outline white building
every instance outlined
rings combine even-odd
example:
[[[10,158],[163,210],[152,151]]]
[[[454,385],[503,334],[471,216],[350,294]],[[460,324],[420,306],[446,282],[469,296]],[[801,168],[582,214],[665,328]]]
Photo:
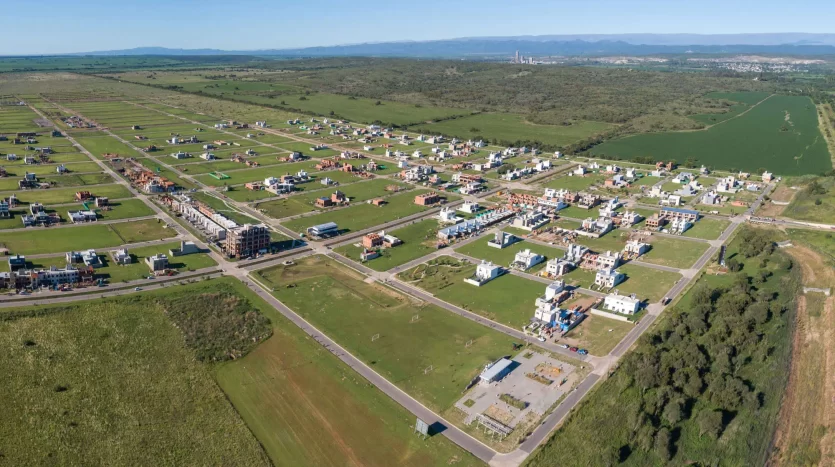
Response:
[[[475,214],[481,209],[479,203],[470,201],[465,201],[458,209],[459,211],[464,212],[470,214]]]
[[[478,286],[483,285],[492,280],[500,276],[502,272],[502,268],[499,266],[487,261],[482,261],[476,268],[475,274],[470,278],[466,278],[465,282]]]
[[[621,218],[621,222],[620,224],[621,228],[628,228],[638,223],[643,220],[643,216],[634,211],[625,210]]]
[[[545,273],[552,277],[560,277],[566,274],[575,268],[577,266],[575,264],[564,259],[560,258],[553,258],[546,263]]]
[[[132,264],[132,258],[128,252],[127,248],[122,248],[116,250],[112,252],[113,259],[116,264],[123,265]]]
[[[601,288],[611,289],[621,283],[625,279],[625,275],[614,269],[603,269],[598,271],[597,272],[595,278],[595,285]]]
[[[545,257],[533,252],[529,248],[521,251],[517,252],[511,265],[511,267],[524,271],[545,261]]]
[[[456,223],[464,219],[456,215],[454,210],[450,208],[445,207],[441,209],[438,215],[439,218],[442,223]]]
[[[641,301],[633,294],[629,296],[621,295],[615,292],[606,296],[604,300],[603,308],[608,311],[611,311],[623,314],[631,315],[637,312],[640,308]]]
[[[513,219],[512,226],[527,231],[533,231],[545,225],[550,221],[542,211],[534,210],[523,214]]]
[[[676,217],[671,219],[668,229],[671,234],[681,235],[693,225],[688,221],[683,218]]]
[[[507,233],[503,231],[497,231],[494,236],[494,238],[488,241],[488,246],[496,248],[502,249],[518,241],[518,238],[511,234]]]
[[[636,258],[644,254],[650,250],[650,245],[646,243],[642,242],[638,240],[628,240],[624,248],[623,252],[625,256],[631,256]]]
[[[596,265],[597,269],[612,269],[617,267],[620,263],[620,256],[617,252],[607,251],[598,255],[596,261]]]

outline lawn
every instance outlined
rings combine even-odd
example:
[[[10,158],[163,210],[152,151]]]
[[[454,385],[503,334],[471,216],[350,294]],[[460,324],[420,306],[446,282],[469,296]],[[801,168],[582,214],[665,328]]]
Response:
[[[614,125],[602,122],[578,121],[566,126],[544,125],[528,122],[522,115],[498,113],[483,113],[415,127],[413,131],[432,133],[440,133],[450,136],[455,136],[465,140],[481,137],[510,142],[519,141],[536,141],[546,145],[559,146],[566,146],[611,129]]]
[[[697,221],[694,225],[683,234],[683,236],[708,240],[718,239],[724,230],[730,225],[730,221],[722,219],[708,218],[703,217]]]
[[[382,224],[415,214],[427,209],[427,207],[415,205],[414,200],[415,195],[426,191],[411,191],[387,198],[387,203],[382,206],[374,206],[370,204],[361,204],[293,220],[283,223],[284,226],[296,232],[303,232],[309,227],[329,222],[336,222],[341,233],[363,230],[370,227]]]
[[[14,254],[33,254],[52,253],[90,249],[114,247],[126,244],[172,237],[177,235],[174,230],[164,229],[164,225],[153,220],[137,221],[106,225],[102,224],[92,224],[61,228],[35,228],[4,233],[0,241]]]
[[[626,275],[626,280],[615,287],[620,294],[630,294],[634,293],[642,300],[648,300],[650,303],[660,301],[682,276],[676,273],[667,272],[631,264],[619,266],[619,271]],[[594,284],[595,272],[590,270],[576,269],[563,276],[568,285],[574,285],[585,288],[589,288]]]
[[[400,279],[425,290],[438,298],[485,317],[517,329],[529,323],[535,308],[534,300],[545,293],[545,284],[509,274],[497,278],[480,287],[469,284],[463,281],[474,274],[476,266],[445,256],[399,274]]]
[[[169,268],[182,272],[197,270],[218,265],[210,255],[203,253],[196,253],[188,255],[175,257],[168,254],[169,250],[180,247],[179,241],[151,246],[129,249],[128,251],[132,258],[132,264],[126,265],[119,265],[113,262],[108,252],[102,251],[97,252],[104,266],[95,270],[96,278],[106,278],[112,283],[146,278],[149,274],[149,270],[144,258],[160,253],[168,255],[169,259]]]
[[[106,210],[95,209],[101,220],[115,220],[149,216],[154,214],[154,211],[141,200],[137,199],[129,199],[125,200],[110,202],[110,210]],[[84,207],[79,204],[80,209]]]
[[[386,232],[400,239],[404,243],[396,247],[381,249],[381,256],[366,263],[366,266],[378,271],[385,271],[426,255],[436,250],[438,223],[437,219],[428,219],[409,226]],[[354,245],[347,245],[334,250],[355,261],[361,261],[359,256],[364,248]]]
[[[544,256],[546,260],[538,265],[531,268],[527,272],[532,273],[543,269],[547,260],[557,257],[564,257],[564,251],[560,249],[532,243],[523,240],[515,243],[502,249],[492,247],[488,245],[488,241],[492,240],[492,236],[485,236],[485,237],[467,244],[455,250],[462,254],[476,258],[490,261],[498,265],[505,267],[509,267],[514,260],[516,253],[529,248],[533,252]]]
[[[769,98],[739,118],[731,119],[702,131],[653,133],[631,136],[606,142],[593,148],[591,154],[613,156],[630,159],[640,156],[662,160],[675,159],[681,162],[691,158],[701,164],[723,169],[757,172],[764,167],[778,175],[797,175],[822,173],[832,168],[826,142],[819,131],[816,109],[810,98],[803,96],[783,96],[777,95]]]
[[[143,157],[144,155],[113,137],[109,136],[91,136],[89,137],[76,137],[75,140],[95,157],[99,159],[103,159],[102,155],[106,153],[111,153],[118,154],[124,157]]]
[[[81,189],[77,188],[54,188],[43,190],[25,190],[13,192],[0,192],[0,198],[7,198],[13,193],[18,199],[19,203],[24,204],[39,202],[45,205],[67,203],[75,202],[75,193]],[[122,185],[113,184],[93,187],[85,191],[91,191],[94,196],[100,196],[107,197],[111,199],[128,198],[133,196],[129,190]]]
[[[512,340],[502,334],[459,316],[429,305],[415,305],[412,299],[378,283],[371,284],[364,282],[364,277],[322,256],[307,257],[291,266],[281,266],[259,271],[260,279],[276,288],[273,295],[353,354],[431,409],[439,412],[452,406],[471,379],[478,374],[486,363],[510,351]],[[430,366],[434,368],[430,371],[424,371]]]
[[[0,370],[4,376],[0,381],[0,451],[5,462],[11,465],[171,465],[185,463],[195,465],[271,465],[265,452],[213,380],[208,367],[196,360],[194,354],[183,342],[183,334],[169,321],[164,304],[141,298],[133,297],[122,300],[94,300],[56,307],[45,313],[43,307],[18,309],[16,318],[0,320]]]
[[[702,255],[706,252],[709,247],[708,243],[682,240],[667,237],[657,236],[652,237],[650,243],[652,246],[650,250],[638,259],[643,262],[682,269],[691,268]]]
[[[602,183],[606,177],[602,175],[588,174],[584,176],[562,175],[548,180],[541,185],[546,188],[565,189],[572,191],[582,191],[597,183]]]

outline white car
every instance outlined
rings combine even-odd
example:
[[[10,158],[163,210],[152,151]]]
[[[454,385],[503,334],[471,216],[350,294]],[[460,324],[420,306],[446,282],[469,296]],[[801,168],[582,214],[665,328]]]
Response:
[[[540,342],[545,342],[546,340],[546,338],[542,336],[539,336],[538,339]]]
[[[138,291],[143,290],[139,287],[135,287],[134,290],[136,291]]]

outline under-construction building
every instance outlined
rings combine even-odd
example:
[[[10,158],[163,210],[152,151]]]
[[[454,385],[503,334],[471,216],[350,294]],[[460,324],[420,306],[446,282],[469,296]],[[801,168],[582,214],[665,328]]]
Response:
[[[252,225],[248,224],[237,227],[227,230],[224,248],[225,253],[230,257],[234,257],[238,258],[250,256],[269,249],[271,241],[269,229],[263,224]]]

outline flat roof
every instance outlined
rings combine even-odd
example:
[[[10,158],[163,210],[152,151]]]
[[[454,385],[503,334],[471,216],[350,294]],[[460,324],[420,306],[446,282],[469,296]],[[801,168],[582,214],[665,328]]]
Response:
[[[337,224],[333,222],[329,222],[323,224],[317,225],[310,227],[311,230],[322,231],[333,230],[338,228]]]
[[[680,213],[687,214],[699,215],[699,212],[695,210],[684,209],[680,208],[667,207],[663,207],[661,211],[667,211],[676,212]]]
[[[512,360],[505,358],[501,358],[501,359],[493,363],[493,365],[481,372],[480,378],[486,380],[491,380],[496,377],[509,367],[513,362]]]

